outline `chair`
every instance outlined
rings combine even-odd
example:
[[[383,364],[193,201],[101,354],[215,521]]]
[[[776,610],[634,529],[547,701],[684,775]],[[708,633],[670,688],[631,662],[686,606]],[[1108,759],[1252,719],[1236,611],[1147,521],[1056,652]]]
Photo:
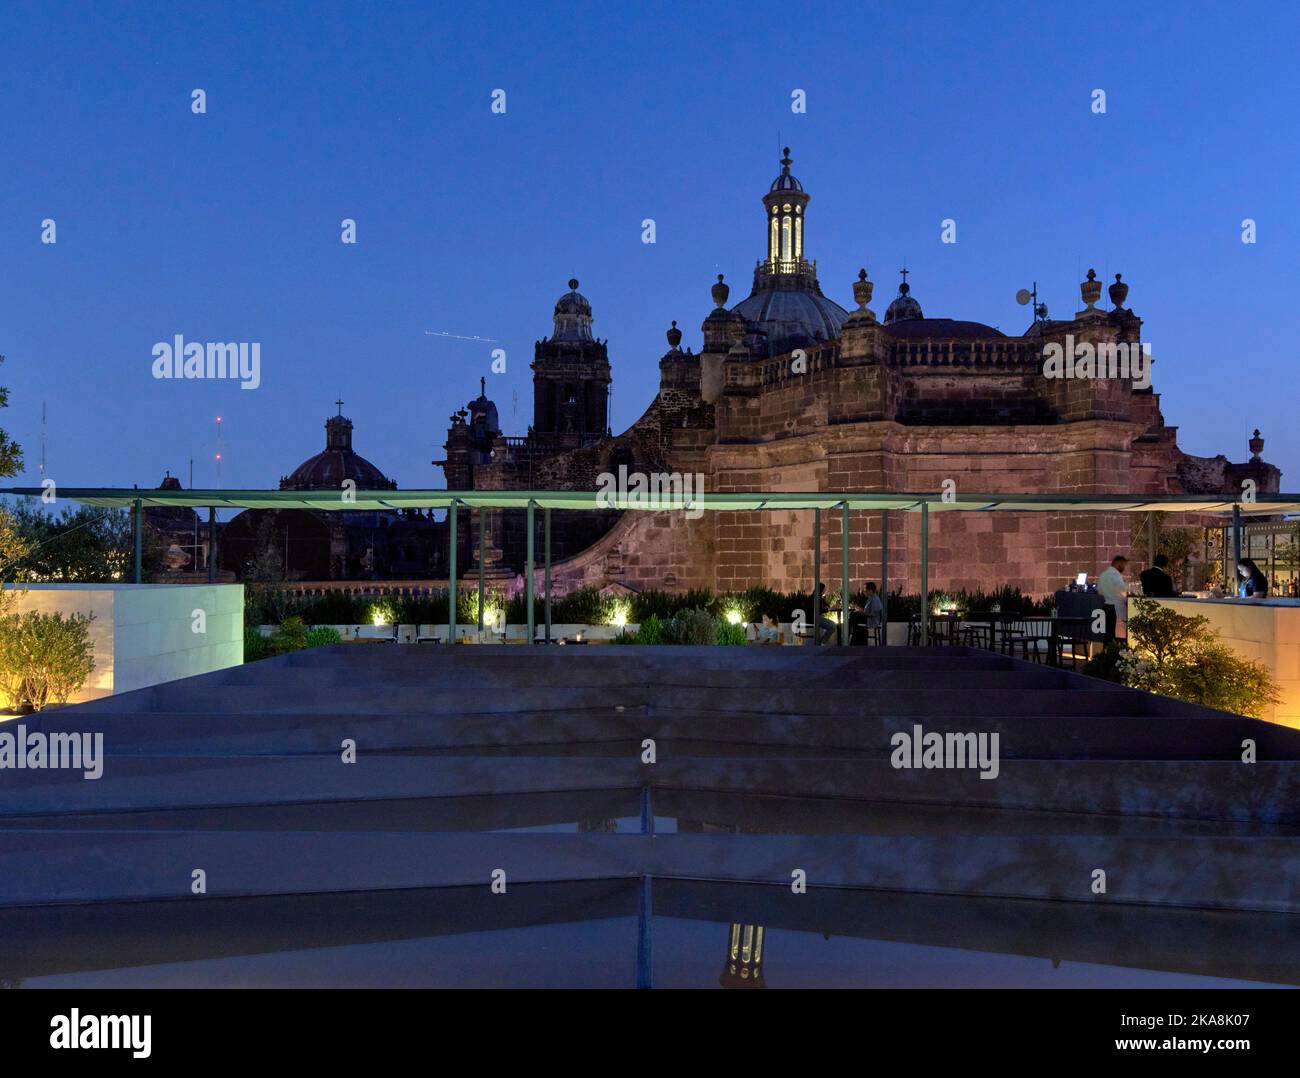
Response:
[[[964,623],[961,628],[961,638],[963,643],[970,646],[986,650],[995,650],[995,624],[991,621],[987,622]]]
[[[1054,624],[1050,617],[1039,617],[1027,616],[1010,623],[1007,628],[1005,640],[1008,654],[1013,654],[1018,647],[1022,658],[1041,664],[1045,658],[1050,663],[1053,658],[1052,642],[1054,637]]]
[[[1086,662],[1089,657],[1091,636],[1088,618],[1057,618],[1051,648],[1051,660],[1053,665],[1063,667],[1068,656],[1071,668],[1077,670],[1080,658]]]
[[[434,633],[434,625],[421,626],[417,625],[417,633],[415,642],[418,644],[427,643],[431,643],[438,644],[442,642]],[[426,628],[429,631],[425,632]]]
[[[883,629],[881,625],[871,625],[864,623],[859,623],[852,626],[849,643],[853,646],[875,645],[880,646],[883,642]]]

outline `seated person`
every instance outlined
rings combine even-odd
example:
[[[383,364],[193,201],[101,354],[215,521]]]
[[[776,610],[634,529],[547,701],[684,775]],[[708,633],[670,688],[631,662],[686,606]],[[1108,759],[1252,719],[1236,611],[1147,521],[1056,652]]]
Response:
[[[778,622],[772,615],[765,613],[762,617],[762,622],[759,628],[756,643],[761,644],[783,644],[783,636]]]
[[[864,610],[866,617],[866,624],[870,627],[878,627],[883,624],[884,610],[884,604],[878,593],[877,586],[874,581],[868,581],[866,585],[866,599]]]
[[[1148,597],[1171,597],[1177,594],[1167,568],[1168,564],[1168,557],[1162,553],[1156,555],[1152,566],[1140,573],[1139,577],[1143,590],[1144,595]]]
[[[819,607],[822,613],[818,619],[817,631],[818,630],[817,640],[819,644],[826,644],[835,637],[839,630],[839,625],[834,621],[826,616],[826,606],[827,598],[825,592],[825,582],[818,584]]]

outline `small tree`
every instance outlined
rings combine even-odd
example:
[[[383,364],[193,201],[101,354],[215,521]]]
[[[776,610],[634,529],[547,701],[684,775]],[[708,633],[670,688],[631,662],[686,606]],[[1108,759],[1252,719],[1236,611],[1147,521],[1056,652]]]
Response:
[[[1129,648],[1120,652],[1116,668],[1121,681],[1127,685],[1185,701],[1258,718],[1280,698],[1273,676],[1265,664],[1240,657],[1220,641],[1205,616],[1183,616],[1165,605],[1146,599],[1130,599]]]
[[[30,707],[39,712],[51,701],[61,704],[82,687],[94,668],[93,646],[89,638],[89,625],[94,615],[29,612],[21,614],[10,614],[0,618],[0,687],[14,708]]]

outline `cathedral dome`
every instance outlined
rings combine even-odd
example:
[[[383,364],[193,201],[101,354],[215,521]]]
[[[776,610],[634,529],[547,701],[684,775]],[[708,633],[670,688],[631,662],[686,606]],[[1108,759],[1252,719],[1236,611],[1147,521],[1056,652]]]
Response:
[[[884,320],[884,325],[891,325],[892,323],[924,318],[923,312],[919,303],[915,298],[910,296],[910,287],[905,280],[899,285],[899,294],[888,306]]]
[[[554,311],[554,332],[551,339],[557,341],[591,341],[592,309],[590,302],[576,290],[579,284],[578,279],[572,279],[568,282],[570,291],[561,296],[556,303]]]
[[[995,328],[982,323],[944,318],[920,318],[899,319],[889,325],[888,331],[894,338],[907,339],[954,339],[973,340],[1002,338],[1006,335]]]
[[[379,469],[352,449],[352,422],[340,414],[326,420],[327,444],[325,450],[300,464],[291,474],[280,481],[280,490],[340,490],[346,480],[353,480],[356,490],[396,489],[397,484],[383,475]]]
[[[769,355],[780,355],[799,347],[840,337],[842,327],[848,318],[848,312],[818,291],[804,290],[768,289],[756,291],[732,309],[767,335]]]

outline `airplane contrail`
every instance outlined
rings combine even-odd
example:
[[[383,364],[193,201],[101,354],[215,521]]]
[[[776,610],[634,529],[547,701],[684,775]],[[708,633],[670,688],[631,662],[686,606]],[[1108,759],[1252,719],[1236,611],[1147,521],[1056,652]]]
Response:
[[[483,337],[478,335],[468,336],[452,334],[445,332],[424,331],[426,335],[437,336],[452,339],[479,341],[497,343],[497,339]]]

